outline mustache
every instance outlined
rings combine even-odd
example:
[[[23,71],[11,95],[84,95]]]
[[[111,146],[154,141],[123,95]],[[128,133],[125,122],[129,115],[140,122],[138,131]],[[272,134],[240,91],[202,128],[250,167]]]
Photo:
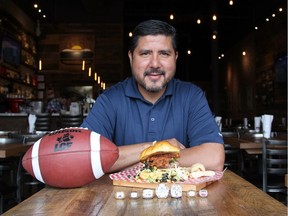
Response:
[[[157,69],[151,69],[149,70],[144,72],[144,76],[151,75],[149,74],[163,75],[165,74],[165,71]]]

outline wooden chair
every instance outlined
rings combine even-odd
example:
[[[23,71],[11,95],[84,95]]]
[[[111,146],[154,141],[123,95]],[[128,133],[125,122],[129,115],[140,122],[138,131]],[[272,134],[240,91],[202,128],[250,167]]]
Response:
[[[61,128],[78,127],[82,124],[83,120],[83,116],[82,114],[76,115],[60,114],[60,126]]]
[[[285,174],[287,174],[287,140],[265,139],[263,139],[262,146],[262,152],[263,176],[262,181],[263,191],[270,194],[274,193],[276,196],[283,192],[287,200],[287,188],[285,185]]]

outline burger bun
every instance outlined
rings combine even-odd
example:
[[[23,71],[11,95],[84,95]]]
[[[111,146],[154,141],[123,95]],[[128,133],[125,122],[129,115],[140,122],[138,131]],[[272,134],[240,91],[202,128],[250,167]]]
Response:
[[[175,158],[179,157],[180,155],[180,149],[177,147],[171,144],[167,141],[161,141],[153,143],[153,145],[149,147],[142,151],[141,155],[140,156],[140,161],[142,162],[146,160],[148,158],[155,155],[165,154],[169,153],[170,154],[175,154]]]

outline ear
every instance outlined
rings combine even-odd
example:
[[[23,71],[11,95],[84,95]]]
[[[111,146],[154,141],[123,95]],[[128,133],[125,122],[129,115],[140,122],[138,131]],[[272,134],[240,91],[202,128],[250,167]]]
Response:
[[[133,58],[133,54],[130,50],[128,51],[128,55],[130,62],[131,65]]]

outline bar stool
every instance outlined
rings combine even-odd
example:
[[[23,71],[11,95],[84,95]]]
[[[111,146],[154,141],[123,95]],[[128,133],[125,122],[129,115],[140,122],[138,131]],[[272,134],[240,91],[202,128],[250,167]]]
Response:
[[[17,197],[20,202],[25,199],[32,195],[40,190],[45,187],[45,184],[41,182],[31,175],[23,168],[22,163],[22,159],[24,155],[23,153],[20,158],[20,162],[18,166],[17,173],[17,181],[16,179],[17,185]],[[31,140],[27,140],[27,142],[31,142]]]
[[[44,184],[32,176],[23,168],[22,163],[22,159],[24,155],[24,153],[19,156],[19,161],[17,165],[16,174],[17,195],[17,199],[20,203],[23,199],[27,198],[44,187]],[[34,143],[46,134],[44,131],[43,133],[33,134],[9,134],[9,136],[15,138],[19,138],[23,144],[23,145],[32,144]]]
[[[19,203],[19,201],[17,195],[17,189],[18,189],[16,181],[17,177],[17,170],[19,162],[19,157],[9,157],[7,158],[1,158],[0,161],[0,214],[10,205]],[[10,132],[4,135],[6,136],[0,138],[0,145],[9,145],[15,143],[22,143],[22,138],[10,138],[9,136]]]
[[[38,131],[50,131],[51,129],[51,114],[49,113],[38,113],[40,114],[36,114],[35,130]]]
[[[74,115],[68,114],[70,115],[66,114],[60,114],[60,126],[61,128],[78,127],[82,124],[83,120],[83,116],[82,114]]]
[[[5,211],[11,206],[13,206],[19,203],[20,201],[18,195],[17,174],[17,170],[20,158],[18,157],[11,157],[7,159],[0,160],[0,214],[1,214]]]

